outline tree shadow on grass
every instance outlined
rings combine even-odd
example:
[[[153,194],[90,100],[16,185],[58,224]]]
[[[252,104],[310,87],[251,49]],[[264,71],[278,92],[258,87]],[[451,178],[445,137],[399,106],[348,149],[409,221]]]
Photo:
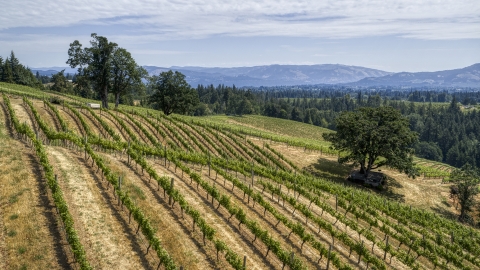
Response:
[[[305,169],[312,174],[317,177],[333,181],[333,182],[347,186],[351,186],[357,188],[370,191],[386,197],[391,200],[393,200],[401,202],[405,202],[405,195],[399,194],[394,192],[394,188],[403,188],[402,184],[395,179],[387,176],[386,185],[381,188],[368,187],[358,183],[351,182],[346,180],[349,174],[356,168],[351,164],[341,164],[336,161],[329,160],[324,158],[319,158],[317,162],[308,166]]]
[[[454,220],[454,221],[458,221],[458,216],[452,212],[446,209],[440,205],[436,205],[430,208],[432,211],[447,219]]]
[[[324,178],[336,182],[344,183],[349,174],[353,169],[353,165],[340,164],[336,161],[329,160],[324,158],[319,158],[317,163],[312,164],[305,168],[308,171],[318,177]]]
[[[394,200],[400,202],[405,202],[405,195],[396,193],[394,192],[393,188],[403,188],[403,185],[398,181],[394,178],[387,176],[386,177],[385,183],[382,188],[383,189],[374,189],[374,191],[378,194],[386,197],[391,200]]]

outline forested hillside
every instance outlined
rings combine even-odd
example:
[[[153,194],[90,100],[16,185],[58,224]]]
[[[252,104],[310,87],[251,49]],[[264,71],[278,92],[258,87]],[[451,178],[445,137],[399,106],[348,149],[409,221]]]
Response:
[[[197,88],[202,104],[197,109],[196,114],[231,114],[235,115],[252,114],[261,114],[267,116],[293,120],[335,130],[335,119],[343,111],[353,111],[364,106],[370,107],[391,106],[400,110],[403,115],[409,118],[411,129],[419,133],[420,141],[415,147],[417,155],[429,159],[444,162],[453,166],[460,167],[468,163],[480,167],[480,116],[475,107],[480,100],[480,92],[467,91],[459,92],[450,92],[445,90],[399,91],[386,90],[380,91],[363,91],[348,89],[324,90],[294,90],[266,89],[248,90],[225,87],[200,86]]]

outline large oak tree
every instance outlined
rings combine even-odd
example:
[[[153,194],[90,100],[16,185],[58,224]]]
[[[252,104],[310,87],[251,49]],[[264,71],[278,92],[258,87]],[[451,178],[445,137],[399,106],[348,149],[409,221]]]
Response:
[[[413,178],[417,173],[413,161],[413,145],[418,139],[418,135],[414,132],[410,130],[408,120],[402,116],[400,112],[391,107],[381,107],[375,108],[365,107],[352,112],[343,112],[336,120],[337,133],[323,133],[324,139],[332,143],[332,148],[342,152],[342,156],[338,159],[340,163],[352,162],[356,165],[360,165],[360,173],[368,175],[371,170],[386,165],[404,172]]]
[[[148,75],[147,71],[142,67],[138,66],[135,61],[127,50],[123,48],[115,48],[112,58],[112,69],[111,67],[112,75],[112,91],[115,96],[115,108],[117,108],[119,103],[120,96],[128,93],[137,92],[136,90],[143,88],[142,78],[146,78]]]
[[[163,72],[158,76],[154,76],[151,78],[150,85],[154,92],[150,97],[149,101],[155,109],[160,109],[167,115],[174,113],[186,114],[192,111],[195,106],[199,103],[199,99],[197,91],[188,84],[185,79],[185,75],[177,71],[173,72],[171,70],[167,72]]]
[[[102,101],[102,105],[104,108],[108,108],[108,92],[110,87],[111,73],[111,69],[112,67],[111,62],[115,48],[119,45],[115,43],[109,42],[107,38],[102,36],[98,36],[95,32],[90,35],[93,39],[90,41],[91,47],[86,47],[82,49],[82,44],[77,40],[70,44],[70,47],[68,51],[69,58],[66,62],[73,68],[79,66],[79,75],[87,78],[93,85],[94,89],[99,92]]]

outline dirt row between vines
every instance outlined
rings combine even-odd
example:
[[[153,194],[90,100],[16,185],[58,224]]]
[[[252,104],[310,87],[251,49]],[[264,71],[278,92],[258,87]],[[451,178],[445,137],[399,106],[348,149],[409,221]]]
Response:
[[[57,222],[58,217],[51,199],[48,194],[47,187],[34,151],[28,144],[12,137],[12,131],[5,125],[11,121],[7,118],[6,109],[2,103],[0,110],[0,164],[1,171],[0,178],[0,269],[19,269],[23,268],[54,269],[63,269],[72,267],[73,258],[66,248],[65,238],[61,234]]]
[[[80,155],[65,148],[46,146],[50,161],[58,177],[61,188],[75,222],[75,228],[86,251],[87,258],[94,268],[106,269],[110,268],[125,269],[136,269],[148,267],[151,263],[142,255],[142,251],[134,237],[133,228],[128,232],[122,222],[115,213],[111,206],[111,202],[101,191],[95,183],[96,178],[83,163],[80,159]],[[29,116],[24,106],[15,106],[17,117],[24,122]],[[43,120],[52,125],[55,121],[52,115],[45,111],[39,113]],[[42,111],[37,101],[34,106],[38,111]]]
[[[249,242],[244,240],[239,236],[235,226],[221,217],[216,209],[211,208],[209,202],[194,189],[187,184],[181,179],[181,175],[177,175],[163,166],[163,161],[159,160],[156,161],[148,160],[160,176],[164,175],[175,179],[175,188],[179,190],[189,204],[195,208],[207,222],[211,226],[217,230],[216,237],[223,241],[241,257],[247,255],[247,261],[248,269],[259,269],[272,268],[267,262],[252,249]],[[154,181],[150,181],[147,174],[142,175],[141,168],[135,169],[136,165],[127,166],[122,162],[110,156],[109,163],[114,167],[123,168],[122,172],[127,175],[133,185],[133,189],[139,189],[141,194],[148,195],[146,201],[150,202],[155,200],[160,204],[168,205],[168,196],[164,199],[162,189],[158,189],[157,185]],[[190,233],[190,237],[196,238],[197,244],[201,244],[204,253],[211,258],[215,258],[215,248],[207,242],[207,246],[203,247],[202,235],[198,228],[192,233],[192,219],[185,214],[183,220],[181,217],[181,212],[177,204],[172,211],[183,225],[185,230]],[[178,241],[172,241],[178,244],[179,238],[184,240],[186,239],[176,232],[173,237]],[[218,268],[229,268],[229,265],[221,264]],[[165,238],[169,236],[168,229]]]
[[[132,229],[125,225],[125,221],[118,215],[118,210],[113,207],[115,200],[104,191],[98,182],[101,181],[98,176],[92,173],[89,167],[85,165],[83,156],[62,147],[47,147],[47,152],[56,172],[59,173],[58,180],[75,222],[75,227],[79,233],[79,237],[86,250],[87,258],[94,268],[101,269],[138,269],[149,265],[137,243]]]

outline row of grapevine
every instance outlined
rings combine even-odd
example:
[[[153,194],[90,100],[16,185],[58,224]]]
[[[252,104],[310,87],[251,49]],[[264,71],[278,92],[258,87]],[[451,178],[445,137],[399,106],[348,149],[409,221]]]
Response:
[[[413,268],[430,267],[472,269],[479,265],[480,241],[477,232],[431,213],[388,201],[380,196],[347,187],[312,176],[295,168],[293,163],[272,147],[265,143],[263,148],[245,137],[258,135],[246,130],[232,128],[228,126],[223,127],[203,121],[188,120],[184,117],[157,114],[156,119],[137,110],[132,112],[123,110],[122,114],[126,120],[115,119],[111,112],[106,113],[115,125],[125,121],[123,129],[131,137],[132,143],[103,139],[88,132],[87,144],[117,151],[125,151],[131,159],[136,155],[138,162],[144,160],[148,168],[147,156],[160,157],[180,168],[183,176],[185,172],[200,186],[221,205],[222,195],[227,196],[199,176],[191,170],[192,165],[208,166],[246,194],[278,220],[284,219],[283,224],[302,240],[297,244],[316,248],[318,240],[314,232],[315,228],[320,228],[356,253],[360,259],[378,269],[384,268],[386,263],[382,258],[381,252],[396,258],[405,265]],[[185,144],[190,146],[189,152],[181,151],[179,147],[159,148],[135,139],[137,135],[154,144],[163,133],[165,141],[170,138],[186,149]],[[419,164],[425,177],[438,177],[439,173],[448,174],[447,170],[440,165]],[[245,210],[231,210],[242,225],[255,221],[248,217],[244,218]],[[92,116],[112,138],[113,132],[108,132],[109,125],[91,110]],[[283,216],[278,208],[288,203],[286,210],[298,213],[296,219]],[[256,176],[256,180],[250,185],[237,179],[238,173],[243,177]],[[279,201],[273,200],[267,203],[263,190],[275,195]],[[371,252],[357,239],[365,239],[365,243],[373,248],[377,246],[375,252]],[[346,228],[344,232],[332,225],[334,220]],[[265,134],[259,134],[275,143],[287,138],[267,138]],[[348,227],[351,232],[358,232],[359,238],[346,235]],[[321,254],[325,257],[328,250],[322,242]],[[54,111],[55,106],[46,103],[54,115],[60,116]],[[82,126],[89,126],[80,117],[76,117]],[[214,242],[219,253],[223,242]],[[131,131],[126,121],[135,128],[137,133]],[[288,259],[283,260],[275,253],[280,260],[288,266]],[[305,227],[298,221],[304,218]],[[388,236],[392,239],[389,243],[384,240]],[[258,223],[248,230],[258,228]],[[232,209],[242,208],[233,204]],[[209,148],[213,150],[213,155],[209,154]],[[51,136],[58,132],[49,131]],[[326,220],[322,215],[327,212]],[[378,236],[382,233],[383,240]],[[418,260],[420,256],[425,259]]]
[[[437,247],[435,248],[429,244],[426,244],[425,239],[420,239],[412,234],[407,230],[403,229],[399,224],[394,224],[388,221],[388,219],[383,219],[384,226],[378,227],[385,233],[391,233],[385,225],[390,225],[398,231],[394,235],[401,242],[406,243],[404,244],[410,243],[414,250],[420,254],[428,258],[436,265],[437,262],[434,254],[439,253],[439,255],[445,258],[448,263],[450,261],[457,265],[461,265],[461,255],[457,256],[452,251],[447,248],[441,249]],[[338,199],[338,204],[346,209],[357,217],[363,217],[371,225],[375,224],[377,226],[376,220],[379,216],[376,209],[363,204],[362,207],[365,211],[359,211],[357,207],[353,204],[347,205],[345,200],[340,196]],[[305,190],[301,188],[303,182],[297,183],[298,178],[291,178],[293,184],[288,185],[288,183],[284,180],[289,178],[282,177],[280,181],[277,181],[277,184],[285,184],[289,189],[291,188],[308,198],[312,202],[319,206],[323,209],[327,209],[330,214],[337,217],[337,219],[341,218],[332,208],[325,204],[321,204],[318,198],[310,196]],[[403,261],[412,263],[412,259],[401,253],[396,253]],[[270,178],[274,178],[263,170],[255,169],[258,174]],[[356,223],[350,221],[346,223],[351,227],[356,228]],[[470,256],[465,256],[465,258],[475,264],[475,260]],[[422,243],[423,251],[421,251],[415,243]],[[367,218],[365,212],[371,212],[374,216]],[[230,168],[236,170],[245,170],[242,168],[235,168],[230,163]],[[367,235],[366,235],[369,240],[375,240]],[[308,183],[314,183],[312,178]],[[244,167],[251,166],[244,163]],[[402,236],[402,234],[407,234],[407,236]],[[367,202],[370,200],[362,200]],[[406,220],[404,224],[408,224]],[[458,250],[458,248],[454,248],[454,250]],[[403,233],[399,234],[398,234],[399,231]]]
[[[411,261],[411,260],[410,259],[410,261]]]
[[[55,205],[63,223],[67,237],[67,240],[81,269],[92,269],[86,257],[84,248],[74,227],[74,221],[72,216],[69,211],[68,207],[64,198],[61,190],[56,180],[52,167],[49,162],[48,157],[42,142],[38,140],[36,135],[28,125],[24,124],[20,124],[18,119],[10,103],[9,98],[3,95],[4,102],[10,115],[11,121],[15,130],[19,134],[23,134],[30,139],[43,168],[47,184],[50,189]]]
[[[192,162],[197,162],[201,159],[204,165],[207,163],[205,155],[201,156],[197,154],[179,153],[172,152],[167,154],[167,158],[190,177],[193,180],[212,196],[212,200],[215,199],[224,207],[243,224],[246,224],[249,229],[254,230],[251,232],[260,237],[268,247],[267,253],[271,250],[276,254],[283,263],[291,266],[298,265],[295,269],[304,267],[297,259],[291,262],[290,260],[289,253],[282,249],[277,241],[272,239],[268,232],[260,229],[256,222],[248,220],[243,210],[230,204],[228,196],[220,194],[216,188],[209,185],[206,181],[202,180],[200,176],[181,163],[179,161],[178,156],[183,160],[188,160]],[[142,167],[142,171],[146,170],[151,177],[155,179],[155,171],[150,168],[141,156],[133,156],[132,152],[130,156]],[[164,155],[167,153],[147,147],[142,150],[144,153],[160,156]],[[172,192],[176,198],[174,197],[174,201],[182,200],[180,194]],[[214,237],[204,233],[204,234],[208,238]],[[131,147],[141,147],[135,144]],[[165,185],[168,183],[159,183],[159,185]]]
[[[95,119],[95,120],[99,122],[103,128],[109,135],[114,141],[120,141],[121,139],[119,135],[115,133],[115,131],[100,117],[89,107],[85,106],[82,108],[85,108]]]
[[[243,265],[238,256],[223,242],[217,239],[213,239],[215,230],[206,224],[205,220],[201,218],[198,212],[191,207],[181,195],[178,190],[171,188],[167,177],[159,177],[153,169],[147,165],[145,161],[141,155],[138,155],[134,148],[141,148],[141,146],[136,146],[136,144],[132,144],[132,147],[126,149],[127,153],[133,161],[134,161],[147,171],[151,178],[155,179],[168,195],[172,197],[173,199],[172,207],[177,201],[181,207],[183,213],[183,209],[188,215],[192,216],[193,220],[204,234],[204,241],[205,237],[212,241],[217,249],[217,252],[225,252],[225,259],[236,269],[242,269]],[[102,145],[102,147],[110,148],[110,145]],[[116,185],[114,177],[112,180],[113,181],[112,185]],[[122,144],[114,149],[125,146]],[[127,130],[128,127],[124,126]],[[100,167],[103,171],[104,169]]]
[[[33,105],[29,100],[25,99],[25,102],[29,105],[37,123],[49,140],[68,140],[85,149],[85,151],[95,164],[107,181],[114,186],[114,191],[122,203],[128,210],[130,214],[137,223],[138,225],[137,233],[139,229],[147,240],[149,244],[147,250],[151,248],[156,251],[157,255],[160,259],[160,263],[164,265],[166,269],[177,269],[177,268],[171,257],[163,247],[160,241],[155,235],[155,231],[150,224],[149,218],[138,208],[128,194],[122,190],[120,188],[117,177],[111,171],[100,156],[93,151],[89,144],[84,142],[81,138],[71,133],[55,132],[51,130],[48,126],[39,116]],[[93,143],[100,143],[105,141],[98,138]],[[101,146],[108,147],[112,144],[108,143]]]

